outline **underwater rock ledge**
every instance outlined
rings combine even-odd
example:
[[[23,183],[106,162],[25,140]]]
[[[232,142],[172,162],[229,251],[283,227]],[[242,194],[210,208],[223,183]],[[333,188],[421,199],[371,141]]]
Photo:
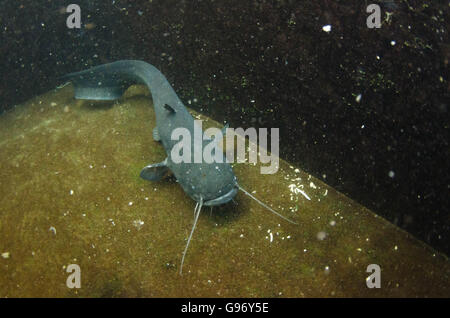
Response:
[[[240,192],[235,202],[210,210],[206,208],[201,215],[185,261],[183,277],[178,275],[179,260],[192,224],[195,204],[171,177],[154,184],[138,178],[140,170],[149,163],[162,161],[165,156],[164,148],[151,138],[155,117],[148,91],[142,86],[132,86],[118,102],[90,102],[73,100],[73,87],[67,86],[32,99],[0,116],[0,181],[0,297],[342,297],[450,297],[450,264],[446,257],[320,181],[280,159],[280,170],[275,175],[260,175],[260,165],[234,164],[234,170],[241,184],[270,206],[299,223],[293,225],[273,215]],[[371,263],[381,266],[381,289],[371,289],[366,286],[367,268]],[[69,289],[66,285],[68,264],[78,264],[81,269],[81,289]],[[221,125],[194,112],[195,117],[205,120],[204,127]]]

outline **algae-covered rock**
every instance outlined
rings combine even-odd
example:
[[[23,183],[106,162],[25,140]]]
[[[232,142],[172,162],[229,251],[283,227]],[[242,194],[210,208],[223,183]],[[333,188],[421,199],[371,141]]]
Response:
[[[148,164],[162,161],[166,157],[163,147],[151,138],[155,120],[150,97],[143,87],[133,85],[119,102],[91,102],[74,100],[72,87],[68,86],[33,99],[0,116],[0,277],[0,297],[48,296],[129,297],[312,297],[381,297],[450,296],[450,265],[446,258],[404,232],[315,178],[281,160],[279,172],[272,175],[261,175],[259,164],[234,164],[234,170],[240,184],[274,209],[296,221],[298,225],[291,224],[272,214],[242,193],[227,205],[203,209],[186,258],[182,277],[178,271],[182,252],[192,225],[195,205],[171,176],[154,184],[139,178],[140,169]],[[367,268],[372,263],[381,267],[381,288],[367,288]],[[69,264],[77,264],[80,269],[81,288],[68,288]],[[206,121],[204,127],[221,125],[211,120],[195,114]]]

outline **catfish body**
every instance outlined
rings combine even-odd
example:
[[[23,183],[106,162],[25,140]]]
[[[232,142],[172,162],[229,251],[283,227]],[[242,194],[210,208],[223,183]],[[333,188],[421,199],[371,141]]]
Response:
[[[157,137],[166,151],[167,157],[163,162],[149,165],[141,171],[141,177],[148,180],[156,181],[162,178],[166,173],[170,169],[185,192],[194,200],[198,202],[203,201],[203,205],[216,205],[223,204],[231,200],[238,192],[237,180],[230,165],[223,154],[221,162],[205,163],[207,162],[195,163],[194,158],[196,149],[203,149],[210,142],[209,138],[202,136],[201,140],[191,138],[191,160],[187,162],[175,163],[172,159],[171,150],[178,141],[171,138],[173,130],[177,128],[186,128],[194,137],[194,129],[201,130],[190,113],[181,101],[163,74],[152,65],[142,61],[132,60],[123,60],[98,66],[87,70],[66,75],[62,79],[70,80],[75,86],[75,98],[80,99],[103,100],[114,100],[120,98],[129,86],[136,83],[145,84],[149,89],[152,96],[156,118],[156,125],[153,135]],[[201,147],[195,147],[195,143],[202,143]]]
[[[273,213],[292,223],[297,224],[283,216],[259,200],[239,185],[230,165],[222,152],[220,162],[195,162],[196,157],[203,158],[203,154],[195,153],[202,150],[211,142],[210,138],[206,137],[197,123],[180,100],[170,84],[160,71],[152,65],[142,61],[132,60],[122,60],[115,62],[97,66],[87,70],[66,75],[62,78],[73,82],[75,90],[75,98],[79,99],[102,100],[114,100],[120,98],[129,86],[136,83],[145,84],[151,92],[156,116],[156,126],[153,131],[154,139],[161,142],[168,156],[164,161],[146,166],[141,172],[140,177],[152,181],[157,181],[164,177],[170,169],[187,195],[197,202],[194,212],[194,222],[182,257],[180,270],[181,275],[185,256],[203,205],[212,206],[223,204],[233,199],[240,190]],[[172,157],[172,150],[179,140],[172,140],[172,132],[178,128],[185,128],[190,134],[190,160],[186,162],[175,162]],[[199,130],[202,138],[195,138]]]

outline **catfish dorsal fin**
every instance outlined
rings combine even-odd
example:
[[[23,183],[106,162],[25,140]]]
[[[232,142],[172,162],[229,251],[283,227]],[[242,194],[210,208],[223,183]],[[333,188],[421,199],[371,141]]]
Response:
[[[164,108],[170,112],[172,113],[176,113],[176,110],[171,106],[167,104],[164,104]]]

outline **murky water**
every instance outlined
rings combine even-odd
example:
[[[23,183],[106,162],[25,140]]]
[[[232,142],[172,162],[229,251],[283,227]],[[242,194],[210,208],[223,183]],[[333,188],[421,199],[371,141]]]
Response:
[[[315,178],[282,160],[277,174],[260,175],[259,165],[235,164],[234,171],[241,185],[276,210],[296,221],[298,225],[291,224],[272,214],[240,192],[235,203],[203,210],[186,257],[183,276],[179,275],[180,258],[192,225],[195,203],[183,191],[174,178],[152,183],[139,178],[139,171],[147,164],[161,161],[166,157],[163,147],[151,138],[155,120],[151,100],[143,87],[134,86],[116,103],[74,101],[72,86],[37,97],[0,116],[0,273],[0,297],[47,296],[206,297],[357,297],[450,296],[450,264],[446,258],[404,232]],[[378,264],[382,269],[381,289],[369,289],[366,284],[368,264]],[[68,289],[66,267],[75,263],[81,268],[81,289]],[[204,126],[221,126],[211,119],[200,117],[206,120]]]

